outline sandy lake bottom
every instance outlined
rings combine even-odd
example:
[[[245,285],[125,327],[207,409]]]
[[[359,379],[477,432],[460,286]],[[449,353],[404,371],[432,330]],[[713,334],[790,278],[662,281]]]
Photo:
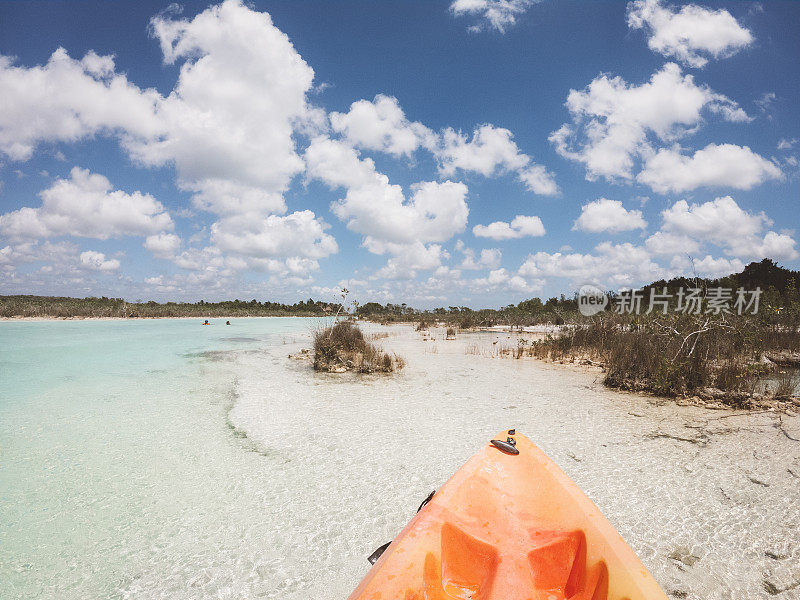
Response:
[[[368,570],[367,555],[401,530],[423,498],[442,483],[494,433],[513,426],[528,436],[564,469],[605,514],[640,557],[670,597],[707,600],[800,599],[800,441],[800,417],[712,410],[604,389],[599,372],[541,362],[495,358],[493,348],[504,341],[504,333],[465,334],[446,342],[441,329],[427,342],[410,327],[368,328],[390,334],[378,343],[406,358],[407,367],[394,377],[314,374],[308,363],[287,357],[308,344],[316,322],[300,319],[240,319],[231,326],[200,327],[197,320],[0,323],[0,598],[219,598],[344,599]]]

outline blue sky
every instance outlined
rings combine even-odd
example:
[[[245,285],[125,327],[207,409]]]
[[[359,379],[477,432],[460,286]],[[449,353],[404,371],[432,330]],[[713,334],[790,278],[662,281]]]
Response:
[[[0,293],[124,296],[130,299],[329,299],[344,285],[360,300],[435,305],[499,306],[530,297],[569,293],[589,281],[615,290],[679,274],[724,275],[764,256],[798,269],[797,218],[800,123],[796,101],[800,94],[800,5],[791,2],[674,4],[653,1],[605,2],[457,0],[453,2],[301,2],[182,3],[10,2],[0,4]]]

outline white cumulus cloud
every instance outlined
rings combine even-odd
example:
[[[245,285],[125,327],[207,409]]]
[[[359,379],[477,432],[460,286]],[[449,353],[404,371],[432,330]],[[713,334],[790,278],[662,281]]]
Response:
[[[456,249],[460,251],[464,257],[459,266],[460,269],[469,270],[494,269],[499,268],[502,258],[502,253],[500,249],[494,248],[482,249],[478,256],[474,250],[465,246],[463,242],[459,240],[456,245]]]
[[[115,73],[113,57],[101,57],[91,52],[80,61],[70,58],[64,49],[57,49],[45,66],[16,67],[9,57],[0,57],[0,150],[14,160],[27,160],[41,141],[70,142],[101,134],[116,136],[136,162],[149,166],[175,165],[180,187],[195,193],[197,207],[222,214],[255,210],[282,212],[286,209],[280,194],[288,188],[291,178],[304,168],[295,148],[294,131],[321,118],[319,110],[309,105],[306,97],[312,86],[314,73],[295,50],[287,36],[273,25],[270,15],[252,10],[238,0],[226,0],[189,20],[173,18],[169,10],[152,19],[151,31],[160,44],[166,64],[180,63],[179,77],[173,89],[166,97],[151,89],[143,90],[128,82],[124,75]]]
[[[419,122],[410,122],[406,117],[396,98],[380,94],[371,101],[362,100],[352,103],[347,113],[332,112],[329,116],[333,130],[343,135],[351,145],[362,149],[386,152],[395,156],[409,156],[421,146],[432,149],[436,142],[436,134]]]
[[[181,244],[181,240],[178,235],[171,233],[158,233],[160,234],[151,235],[146,238],[143,246],[155,256],[159,258],[169,258],[175,255]]]
[[[688,256],[684,254],[675,256],[670,263],[670,268],[684,274],[696,274],[701,277],[717,278],[743,271],[745,264],[740,260],[735,258],[731,259],[720,257],[716,258],[709,255],[699,259],[692,259]]]
[[[510,130],[489,124],[482,125],[473,131],[471,139],[465,134],[446,127],[437,133],[418,122],[410,122],[406,117],[396,98],[378,94],[372,101],[362,100],[353,103],[347,113],[330,113],[331,126],[334,132],[341,134],[346,143],[357,149],[385,152],[396,157],[409,157],[420,147],[432,152],[438,164],[439,175],[452,178],[458,172],[479,174],[485,177],[494,177],[513,172],[528,190],[541,195],[556,195],[559,191],[553,175],[542,165],[537,164],[526,154],[520,151]]]
[[[689,203],[685,200],[681,200],[662,212],[664,222],[663,229],[684,234],[723,242],[733,237],[748,237],[758,233],[771,221],[764,213],[753,214],[743,210],[738,205],[729,195],[701,204]]]
[[[643,169],[637,176],[637,181],[649,186],[655,191],[661,193],[690,191],[702,187],[728,187],[747,190],[768,180],[782,179],[783,175],[779,166],[754,152],[749,147],[730,144],[716,144],[712,143],[690,156],[683,155],[678,148],[662,149],[647,158]]]
[[[227,0],[200,13],[191,20],[177,19],[163,13],[152,20],[150,28],[160,44],[167,65],[182,61],[179,78],[172,92],[159,100],[156,116],[160,126],[159,135],[150,137],[138,136],[126,141],[126,146],[136,160],[148,165],[175,164],[182,187],[197,193],[200,207],[217,212],[228,213],[232,196],[247,204],[243,210],[273,210],[282,207],[274,195],[284,191],[293,176],[303,169],[302,161],[295,151],[294,130],[296,122],[315,117],[305,98],[312,87],[314,73],[294,48],[288,36],[275,27],[269,14],[252,10],[237,0]]]
[[[440,173],[444,176],[453,176],[457,171],[476,172],[486,177],[490,177],[500,173],[515,172],[518,178],[529,190],[541,195],[555,195],[560,192],[553,176],[544,166],[535,164],[528,155],[521,152],[513,139],[513,135],[508,129],[495,127],[489,123],[474,130],[471,140],[464,134],[448,128],[442,132],[440,146],[436,152]]]
[[[109,272],[118,270],[120,267],[120,261],[116,259],[107,259],[103,253],[95,251],[86,251],[81,253],[79,258],[81,266],[92,271]]]
[[[376,171],[372,159],[362,159],[354,149],[342,141],[320,137],[313,140],[305,154],[309,176],[320,179],[332,188],[344,187],[347,191],[345,197],[332,205],[332,212],[347,224],[348,228],[373,240],[402,244],[416,241],[429,242],[440,242],[448,240],[465,228],[469,211],[466,201],[467,188],[464,184],[450,181],[438,182],[421,182],[412,186],[412,196],[407,200],[401,187],[389,183],[388,177]]]
[[[473,229],[473,234],[477,237],[491,238],[497,240],[514,239],[528,236],[535,237],[543,236],[546,232],[543,224],[541,220],[538,216],[529,216],[517,215],[510,223],[502,221],[498,221],[485,225],[476,225]]]
[[[702,244],[700,241],[679,232],[665,231],[658,231],[646,239],[645,245],[650,252],[661,255],[692,254],[698,251]]]
[[[628,4],[628,25],[633,29],[644,29],[648,35],[648,46],[654,51],[668,57],[673,57],[689,66],[701,68],[708,63],[709,58],[717,59],[731,56],[754,42],[754,38],[751,32],[742,26],[738,22],[728,11],[723,9],[713,10],[693,4],[686,4],[678,10],[660,0],[637,0]]]
[[[450,5],[451,12],[456,16],[470,15],[479,18],[479,23],[470,27],[470,31],[479,31],[485,28],[491,28],[503,34],[507,28],[515,24],[517,17],[527,11],[533,5],[542,0],[454,0]]]
[[[633,180],[637,160],[653,153],[654,143],[673,142],[701,125],[704,111],[712,112],[729,121],[747,121],[751,118],[733,101],[703,85],[697,85],[692,75],[683,74],[679,66],[669,62],[642,85],[632,85],[620,77],[611,77],[605,74],[598,76],[583,90],[570,90],[565,104],[572,117],[572,123],[565,124],[548,137],[561,156],[585,164],[587,179],[592,180],[602,177],[608,180]]]
[[[615,233],[646,228],[647,224],[639,210],[626,210],[621,201],[600,198],[581,207],[581,214],[575,222],[573,229],[596,233],[601,232]]]
[[[326,257],[338,251],[336,242],[333,237],[325,232],[327,225],[310,210],[303,210],[283,216],[271,215],[261,218],[246,214],[229,217],[214,223],[211,228],[211,239],[221,250],[242,255],[259,258],[287,257],[318,259]]]
[[[413,242],[408,244],[399,245],[395,244],[382,244],[380,249],[392,255],[387,261],[387,264],[375,273],[375,278],[380,278],[392,280],[408,280],[416,278],[419,270],[428,271],[436,269],[442,265],[442,259],[449,257],[440,244],[424,244],[420,242]]]
[[[565,278],[575,285],[581,285],[585,283],[593,283],[614,288],[634,285],[657,280],[665,275],[664,269],[652,260],[650,253],[646,248],[628,243],[618,244],[603,242],[596,247],[593,253],[555,253],[539,252],[529,255],[519,269],[518,274],[526,278]]]
[[[469,212],[466,198],[468,189],[463,183],[448,181],[440,182],[430,181],[417,183],[411,186],[411,196],[407,199],[401,187],[390,183],[387,176],[377,171],[371,158],[362,159],[354,148],[345,142],[320,136],[312,140],[305,154],[308,177],[321,180],[333,189],[346,188],[345,197],[332,203],[331,210],[350,230],[363,235],[363,246],[372,253],[390,255],[387,264],[375,274],[388,279],[406,279],[415,277],[418,271],[434,269],[440,266],[444,252],[439,244],[431,242],[445,242],[465,229]]]
[[[646,241],[647,247],[654,252],[666,254],[673,252],[687,253],[696,251],[706,243],[711,243],[723,249],[727,255],[751,259],[772,258],[778,260],[792,260],[798,257],[794,240],[790,235],[773,231],[763,231],[773,223],[764,212],[752,213],[742,209],[730,195],[700,204],[680,200],[662,212],[663,222],[661,230]]]
[[[0,127],[0,151],[16,162],[28,160],[41,142],[74,142],[99,133],[120,133],[148,137],[157,135],[160,129],[155,110],[160,97],[155,90],[142,90],[127,81],[124,75],[114,73],[114,62],[111,56],[101,57],[90,51],[81,61],[70,58],[64,48],[58,48],[45,65],[28,68],[15,65],[12,58],[0,55]]]
[[[114,189],[110,181],[102,175],[75,166],[71,171],[69,179],[59,179],[50,187],[41,192],[42,205],[36,208],[26,207],[0,216],[0,233],[11,239],[42,238],[68,235],[101,239],[124,236],[148,236],[172,229],[174,224],[163,205],[150,195],[137,191],[130,193]]]

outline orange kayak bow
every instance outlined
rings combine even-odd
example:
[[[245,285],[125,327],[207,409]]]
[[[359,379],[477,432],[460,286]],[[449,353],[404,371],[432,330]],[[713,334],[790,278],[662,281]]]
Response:
[[[567,475],[526,437],[508,429],[482,448],[436,493],[386,549],[351,596],[349,600],[668,600],[665,594],[626,543],[596,507]]]

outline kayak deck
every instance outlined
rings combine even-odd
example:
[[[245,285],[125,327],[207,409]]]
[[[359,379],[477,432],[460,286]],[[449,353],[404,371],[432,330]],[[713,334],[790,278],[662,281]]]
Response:
[[[350,597],[354,600],[667,600],[664,593],[637,557],[603,515],[557,465],[524,436],[508,429],[474,455],[432,498],[391,543]]]

